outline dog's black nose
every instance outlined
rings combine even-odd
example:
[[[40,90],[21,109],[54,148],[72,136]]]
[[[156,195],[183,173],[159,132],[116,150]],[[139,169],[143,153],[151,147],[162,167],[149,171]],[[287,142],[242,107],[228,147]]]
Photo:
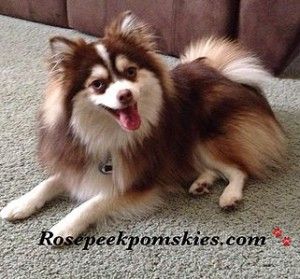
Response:
[[[117,96],[117,97],[122,104],[127,104],[131,102],[133,98],[132,92],[128,89],[122,89],[124,90],[120,90]]]

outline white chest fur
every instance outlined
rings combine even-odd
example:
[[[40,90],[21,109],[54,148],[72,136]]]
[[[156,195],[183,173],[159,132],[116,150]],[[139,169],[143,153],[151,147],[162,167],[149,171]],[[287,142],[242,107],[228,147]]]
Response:
[[[99,164],[90,164],[87,169],[80,177],[75,175],[73,179],[65,178],[65,183],[73,198],[80,201],[84,201],[89,199],[100,193],[104,195],[104,196],[113,194],[113,187],[112,174],[104,174],[99,171]]]

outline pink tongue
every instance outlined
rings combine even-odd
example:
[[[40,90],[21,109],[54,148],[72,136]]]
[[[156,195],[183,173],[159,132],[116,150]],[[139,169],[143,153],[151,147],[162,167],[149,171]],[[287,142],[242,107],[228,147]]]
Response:
[[[141,121],[140,117],[138,113],[137,105],[134,105],[121,110],[118,110],[119,120],[122,127],[128,130],[135,130],[139,128],[141,123]]]

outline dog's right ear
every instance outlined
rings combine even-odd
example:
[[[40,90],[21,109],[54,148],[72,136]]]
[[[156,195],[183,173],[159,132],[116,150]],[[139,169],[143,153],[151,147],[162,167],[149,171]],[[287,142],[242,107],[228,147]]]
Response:
[[[127,12],[120,13],[112,22],[109,26],[105,28],[105,36],[110,37],[121,38],[128,42],[130,42],[142,47],[147,50],[151,51],[156,50],[155,36],[149,25],[148,25],[143,22],[138,18],[130,11],[125,11]]]

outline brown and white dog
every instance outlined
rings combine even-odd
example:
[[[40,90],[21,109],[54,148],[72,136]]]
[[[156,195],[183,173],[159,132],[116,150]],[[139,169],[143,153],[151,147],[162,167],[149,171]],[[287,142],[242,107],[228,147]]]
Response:
[[[166,68],[156,50],[153,37],[148,27],[128,12],[119,16],[107,29],[103,38],[91,43],[54,36],[50,41],[52,56],[49,63],[50,79],[39,118],[39,158],[52,175],[25,195],[9,203],[1,212],[1,217],[10,220],[26,218],[42,207],[45,203],[66,191],[82,203],[51,229],[54,235],[75,237],[86,230],[88,226],[106,217],[130,217],[148,214],[163,202],[164,195],[170,191],[176,191],[181,185],[193,181],[188,192],[198,195],[206,192],[216,179],[223,178],[229,181],[218,202],[222,208],[234,207],[242,198],[242,191],[247,177],[264,177],[270,168],[280,165],[285,153],[285,136],[268,103],[259,88],[260,81],[268,77],[268,73],[262,68],[258,60],[238,44],[222,39],[209,38],[192,44],[181,57],[181,63],[171,71]],[[112,161],[113,170],[111,174],[99,171],[107,162],[109,157]]]

